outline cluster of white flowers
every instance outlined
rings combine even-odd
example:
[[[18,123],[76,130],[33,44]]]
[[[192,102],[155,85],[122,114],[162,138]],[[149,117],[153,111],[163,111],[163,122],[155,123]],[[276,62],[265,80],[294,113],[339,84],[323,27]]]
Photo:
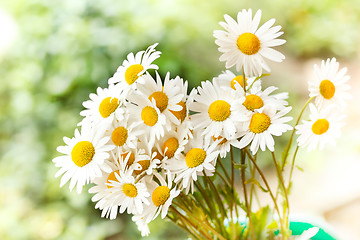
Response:
[[[56,176],[62,175],[61,186],[70,181],[70,191],[76,186],[77,192],[81,192],[84,185],[90,183],[94,184],[89,191],[98,209],[102,210],[102,216],[114,219],[118,213],[126,212],[133,215],[133,219],[144,236],[149,233],[148,224],[158,216],[165,217],[172,202],[183,190],[185,195],[193,191],[195,181],[204,174],[211,176],[215,170],[218,157],[225,157],[232,146],[239,148],[249,147],[254,155],[260,149],[274,151],[275,142],[272,136],[278,136],[293,128],[287,122],[293,118],[285,116],[291,109],[287,102],[288,93],[273,93],[277,88],[272,86],[263,89],[260,77],[263,69],[270,71],[263,57],[280,62],[285,56],[270,48],[283,44],[285,40],[275,38],[281,35],[280,26],[272,27],[274,20],[270,20],[258,28],[262,12],[258,11],[252,20],[252,10],[244,10],[237,15],[237,22],[226,15],[226,23],[220,23],[226,31],[215,31],[216,42],[222,55],[219,60],[226,61],[226,68],[236,65],[237,70],[243,69],[243,74],[237,75],[228,69],[211,81],[205,81],[188,95],[188,82],[177,76],[173,79],[168,72],[163,81],[157,72],[158,66],[153,63],[161,54],[155,48],[157,44],[135,54],[130,53],[116,72],[108,81],[108,87],[104,89],[99,87],[83,104],[86,109],[80,113],[84,118],[78,125],[81,130],[76,129],[74,138],[64,137],[65,146],[60,146],[56,149],[64,155],[54,158],[55,165],[60,168]],[[317,106],[324,106],[333,100],[342,104],[342,86],[347,79],[343,70],[337,73],[337,62],[329,61],[315,72],[319,79],[328,79],[314,83],[311,87],[311,96],[316,96]],[[299,144],[304,145],[322,141],[308,136],[308,126],[312,127],[312,132],[318,136],[329,128],[331,131],[333,118],[326,118],[327,114],[332,112],[325,109],[319,112],[312,105],[312,120],[297,128],[300,133]],[[154,78],[148,71],[153,70]]]
[[[350,87],[347,83],[351,76],[345,74],[347,73],[347,68],[339,69],[339,63],[334,58],[321,61],[321,65],[319,68],[315,63],[314,70],[314,78],[308,82],[309,88],[309,96],[315,100],[315,104],[310,102],[310,120],[303,120],[301,124],[296,126],[296,133],[300,135],[297,140],[299,147],[307,147],[308,151],[314,150],[319,147],[320,151],[327,144],[335,145],[335,139],[340,136],[341,128],[344,124],[343,120],[345,117],[344,110],[346,106],[346,100],[350,99],[349,91]]]

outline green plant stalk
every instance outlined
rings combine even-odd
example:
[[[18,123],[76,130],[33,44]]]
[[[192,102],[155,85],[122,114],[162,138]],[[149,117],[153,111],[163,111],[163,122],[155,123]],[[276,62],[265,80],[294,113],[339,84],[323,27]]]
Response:
[[[283,153],[282,161],[281,166],[281,171],[284,171],[284,166],[285,168],[287,158],[290,150],[291,148],[292,143],[294,135],[296,130],[295,127],[294,127],[288,142],[286,147]],[[315,97],[312,97],[308,99],[308,100],[305,104],[300,113],[295,124],[296,127],[300,121],[301,118],[303,113],[308,105],[314,98]]]
[[[187,213],[190,217],[194,219],[200,224],[208,230],[212,232],[215,235],[221,240],[227,240],[224,237],[213,228],[207,224],[203,221],[199,219],[190,211],[184,206],[179,205],[178,203],[174,202],[174,205],[180,208]]]
[[[251,214],[249,207],[248,198],[247,194],[246,183],[245,168],[241,168],[241,179],[244,195],[246,209],[247,215],[249,218],[249,228],[251,236],[252,236],[251,239],[253,239],[255,235],[254,232],[254,231]],[[240,162],[244,165],[246,160],[246,156],[244,151],[245,150],[241,149],[240,156],[241,157]]]
[[[282,173],[278,164],[277,163],[276,158],[274,152],[271,152],[273,161],[278,175],[278,178],[283,189],[285,197],[286,203],[286,208],[284,208],[284,217],[285,225],[288,230],[289,227],[288,221],[289,213],[289,202],[288,198],[287,189],[286,189]],[[287,239],[287,232],[282,232],[284,238]],[[287,211],[287,215],[286,213]]]
[[[171,220],[174,224],[180,227],[187,232],[193,237],[196,239],[197,239],[201,240],[201,236],[195,232],[191,231],[188,227],[189,226],[185,224],[184,220],[180,217],[180,222],[181,220],[182,224],[180,224],[172,217],[168,214],[167,213],[167,218]]]
[[[289,180],[287,189],[289,190],[291,182],[292,175],[295,163],[296,156],[299,149],[299,146],[297,146],[294,153],[291,166],[289,177]]]
[[[227,171],[220,158],[218,156],[217,162],[223,170],[224,173],[226,178],[227,178],[227,179],[230,184],[231,180],[230,177]]]
[[[207,173],[203,172],[204,174],[204,176],[210,186],[211,187],[220,210],[220,212],[222,216],[222,220],[224,221],[226,217],[226,213],[225,209],[223,205],[223,203],[219,194],[214,184],[211,180],[206,174]]]
[[[230,146],[231,164],[231,188],[232,196],[230,200],[230,211],[231,219],[232,239],[235,240],[236,240],[237,236],[236,229],[234,222],[233,214],[234,204],[234,184],[235,179],[234,174],[234,159],[233,148],[234,147]]]
[[[254,166],[258,172],[262,179],[274,203],[275,209],[276,210],[278,214],[281,227],[282,232],[285,231],[283,221],[280,212],[277,202],[277,201],[274,196],[264,174],[259,167],[256,162],[247,149],[245,149],[247,154],[248,155],[250,160],[253,162]]]
[[[200,236],[201,235],[205,237],[206,239],[211,240],[212,240],[211,234],[210,236],[206,234],[202,231],[201,230],[198,226],[197,226],[190,220],[181,214],[175,207],[171,206],[168,208],[172,211],[184,221],[184,225],[186,221],[192,228],[193,228],[200,233]],[[200,237],[199,239],[202,239],[201,236]]]

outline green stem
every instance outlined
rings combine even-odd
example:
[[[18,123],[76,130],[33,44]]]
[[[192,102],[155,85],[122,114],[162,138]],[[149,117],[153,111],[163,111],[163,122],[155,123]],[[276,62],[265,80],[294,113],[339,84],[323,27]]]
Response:
[[[231,222],[232,236],[234,240],[236,240],[237,235],[236,230],[236,228],[234,222],[233,214],[233,210],[235,206],[234,205],[234,185],[234,159],[233,148],[234,147],[230,146],[231,164],[231,190],[232,196],[230,200],[230,208]]]
[[[246,209],[247,215],[249,219],[249,228],[253,239],[255,235],[252,223],[251,211],[249,207],[248,198],[247,194],[246,183],[245,168],[241,168],[241,179],[244,195]],[[242,165],[244,165],[246,160],[246,156],[244,150],[242,149],[240,153],[241,160],[240,161]]]
[[[274,152],[271,152],[273,161],[278,175],[278,178],[283,189],[286,202],[286,209],[284,209],[284,219],[286,226],[287,229],[288,227],[288,218],[289,214],[288,214],[290,209],[289,206],[289,202],[288,197],[287,190],[285,186],[284,180],[281,172],[280,169],[279,165],[277,163],[276,158]],[[286,237],[285,232],[283,232],[283,237],[287,238]],[[286,212],[286,210],[287,211],[287,215]],[[286,214],[286,217],[285,215]]]
[[[257,164],[255,160],[251,155],[247,149],[245,149],[247,154],[248,155],[250,160],[253,162],[254,166],[258,172],[262,179],[274,203],[275,208],[279,216],[279,220],[281,224],[282,228],[283,228],[282,220],[279,208],[276,200],[272,192],[269,184],[268,183],[264,174],[261,170]]]
[[[294,135],[296,130],[295,127],[294,127],[288,142],[283,154],[282,162],[281,167],[281,171],[284,171],[284,166],[285,168],[287,158],[291,147]],[[300,113],[295,124],[296,127],[299,123],[301,118],[304,111],[308,105],[314,98],[315,97],[312,97],[308,99],[308,100],[305,104]]]
[[[202,226],[206,228],[219,238],[221,240],[227,240],[224,237],[213,228],[207,224],[203,221],[199,219],[190,211],[184,206],[182,206],[174,202],[174,205],[180,208],[187,213],[190,217],[194,219]]]
[[[227,179],[230,184],[231,181],[230,177],[227,171],[220,158],[219,159],[218,157],[217,162],[223,170],[224,173],[226,178],[227,178]]]
[[[289,181],[287,189],[289,190],[291,182],[292,175],[295,163],[296,156],[299,149],[299,146],[297,146],[293,156],[291,167],[289,177]]]
[[[171,220],[174,224],[180,227],[187,232],[193,237],[195,238],[193,239],[197,239],[201,240],[202,239],[200,235],[195,232],[194,232],[189,229],[187,223],[186,225],[184,221],[180,216],[180,222],[181,220],[182,224],[179,224],[174,218],[169,216],[168,214],[167,217],[167,218]]]

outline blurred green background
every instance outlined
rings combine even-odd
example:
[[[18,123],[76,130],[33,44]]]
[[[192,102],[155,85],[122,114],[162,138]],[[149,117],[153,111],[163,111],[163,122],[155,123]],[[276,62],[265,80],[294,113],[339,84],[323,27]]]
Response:
[[[108,78],[113,74],[129,52],[137,52],[156,42],[160,43],[157,49],[163,52],[161,58],[156,61],[163,76],[169,70],[172,76],[179,75],[190,82],[190,87],[197,86],[201,80],[210,79],[224,70],[224,64],[218,61],[219,54],[212,35],[213,30],[220,29],[218,22],[223,20],[223,15],[228,14],[235,18],[237,12],[244,8],[263,9],[262,24],[273,16],[283,28],[287,42],[280,50],[295,64],[310,58],[334,56],[348,60],[356,59],[360,48],[359,40],[360,5],[357,0],[332,1],[328,0],[290,1],[286,0],[258,1],[159,0],[129,1],[91,0],[85,1],[63,0],[1,0],[0,5],[0,165],[0,239],[139,239],[140,235],[128,216],[124,214],[113,221],[100,218],[100,212],[95,209],[86,188],[81,195],[68,191],[68,184],[59,189],[60,180],[54,178],[56,170],[51,160],[58,155],[56,147],[63,144],[62,136],[72,137],[76,125],[81,119],[79,113],[82,109],[82,102],[88,99],[89,93],[94,92],[97,86],[106,87]],[[170,223],[159,220],[150,226],[152,233],[148,239],[186,239],[185,235]],[[284,91],[291,91],[292,85],[288,75],[277,73],[278,82],[283,82],[283,86],[278,86]],[[308,93],[295,92],[293,96],[300,98]]]

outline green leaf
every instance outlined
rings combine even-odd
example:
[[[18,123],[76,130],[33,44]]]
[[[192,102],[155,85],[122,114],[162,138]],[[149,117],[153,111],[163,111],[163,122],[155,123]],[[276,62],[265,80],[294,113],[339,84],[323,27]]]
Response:
[[[297,169],[301,171],[302,172],[304,172],[304,169],[297,165],[296,164]]]
[[[248,183],[253,184],[254,184],[258,186],[262,191],[266,193],[267,192],[269,191],[260,185],[262,184],[260,184],[255,178],[251,178],[247,180],[246,179],[245,184],[250,184]]]

